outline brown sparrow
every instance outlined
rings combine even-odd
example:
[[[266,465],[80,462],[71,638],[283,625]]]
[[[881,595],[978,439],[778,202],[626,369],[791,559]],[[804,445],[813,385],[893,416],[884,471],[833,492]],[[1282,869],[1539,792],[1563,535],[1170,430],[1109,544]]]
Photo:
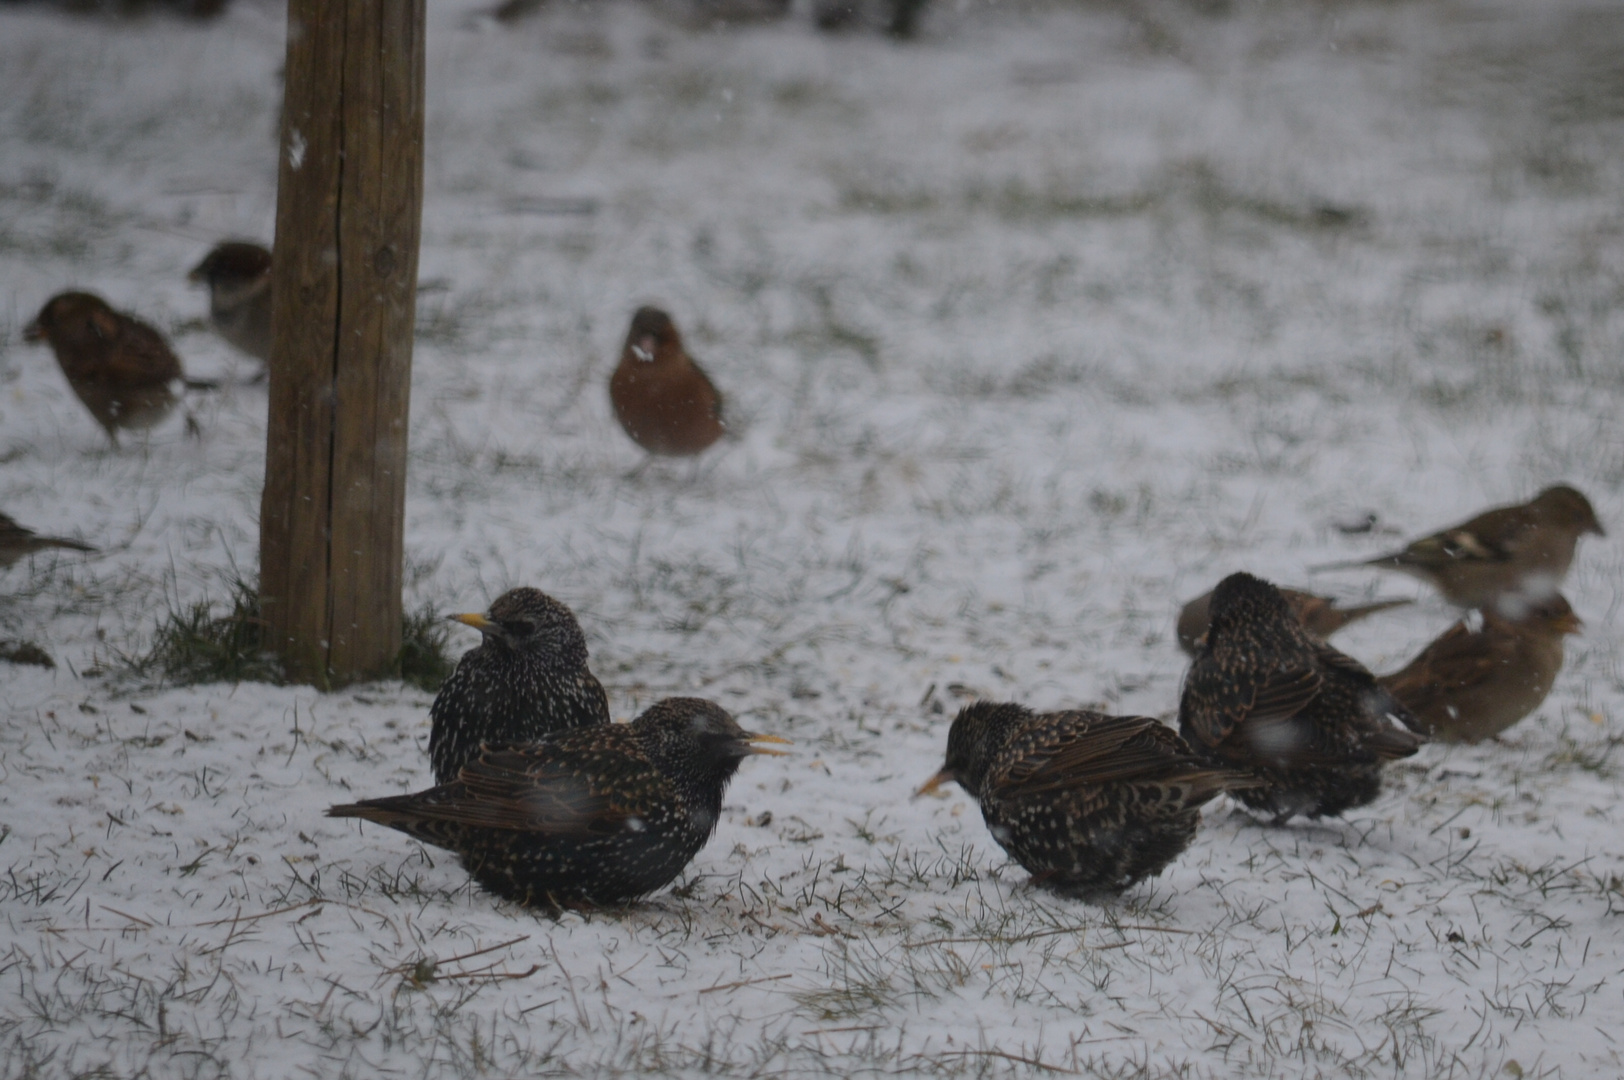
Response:
[[[1546,489],[1528,503],[1491,509],[1465,522],[1416,541],[1401,550],[1370,559],[1330,564],[1314,569],[1340,569],[1364,565],[1397,570],[1433,583],[1451,603],[1468,608],[1489,608],[1507,597],[1521,596],[1534,602],[1557,594],[1571,564],[1578,539],[1584,533],[1605,534],[1588,499],[1571,486],[1559,485]]]
[[[695,456],[716,442],[724,433],[721,395],[700,367],[686,354],[679,334],[668,314],[656,308],[643,306],[634,315],[618,367],[612,375],[609,388],[615,415],[629,436],[652,455]]]
[[[217,245],[188,275],[189,282],[207,285],[210,291],[210,317],[215,330],[234,347],[266,364],[269,360],[272,336],[271,309],[271,251],[254,243],[230,241]]]
[[[150,428],[165,417],[178,400],[171,384],[180,381],[190,388],[211,389],[218,385],[206,380],[185,380],[179,360],[157,330],[133,316],[115,311],[95,294],[68,291],[51,298],[24,331],[26,341],[48,341],[70,386],[117,447],[117,430]]]
[[[1564,661],[1564,635],[1580,633],[1582,623],[1560,593],[1530,606],[1516,619],[1507,618],[1492,607],[1483,609],[1481,629],[1472,630],[1465,621],[1458,622],[1426,647],[1405,668],[1377,680],[1410,710],[1422,731],[1441,741],[1474,743],[1505,731],[1536,709],[1547,696]]]

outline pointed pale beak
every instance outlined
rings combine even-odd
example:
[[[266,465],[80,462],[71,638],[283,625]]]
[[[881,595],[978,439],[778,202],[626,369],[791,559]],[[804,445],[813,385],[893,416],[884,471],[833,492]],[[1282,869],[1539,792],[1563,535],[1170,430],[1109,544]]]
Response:
[[[788,752],[754,745],[760,743],[766,743],[784,745],[793,745],[789,739],[769,734],[745,732],[745,742],[752,744],[748,750],[753,754],[771,756],[788,756]]]
[[[1583,621],[1575,614],[1569,613],[1555,621],[1555,625],[1562,633],[1576,635],[1582,633],[1584,626]]]
[[[28,324],[22,331],[22,336],[24,341],[32,343],[36,343],[44,340],[45,336],[44,329],[40,322],[36,320]]]
[[[459,622],[478,630],[483,634],[497,631],[500,627],[483,614],[472,613],[456,614],[447,616],[447,620]]]
[[[657,342],[653,336],[645,336],[632,345],[632,352],[642,362],[648,363],[654,361],[654,350]]]
[[[945,767],[934,775],[914,793],[914,798],[929,794],[934,794],[941,785],[957,780],[954,773]]]

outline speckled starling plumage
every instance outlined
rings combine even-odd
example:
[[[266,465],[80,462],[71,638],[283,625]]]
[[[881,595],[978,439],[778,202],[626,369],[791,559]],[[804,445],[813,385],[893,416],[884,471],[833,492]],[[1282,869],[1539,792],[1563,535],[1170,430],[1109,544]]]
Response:
[[[189,281],[206,285],[210,291],[210,317],[215,330],[234,347],[266,364],[269,360],[272,336],[271,307],[271,252],[257,243],[228,241],[217,245],[188,275]]]
[[[1180,731],[1193,749],[1218,765],[1252,770],[1265,784],[1236,794],[1247,805],[1273,814],[1277,823],[1299,814],[1313,818],[1336,815],[1372,801],[1380,791],[1382,763],[1414,754],[1424,740],[1405,726],[1415,721],[1360,663],[1309,634],[1274,585],[1241,572],[1225,578],[1214,591],[1208,637],[1186,676],[1180,707]]]
[[[557,732],[610,724],[608,701],[603,687],[587,668],[587,641],[570,608],[535,588],[515,588],[498,597],[486,614],[462,614],[448,617],[481,631],[482,644],[465,653],[438,693],[431,709],[430,756],[436,783],[451,783],[485,743],[496,746],[530,743]]]
[[[977,702],[961,710],[950,728],[944,767],[919,790],[923,795],[951,779],[978,801],[992,837],[1042,886],[1067,895],[1091,896],[1116,892],[1160,871],[1189,845],[1198,827],[1199,808],[1221,793],[1257,783],[1248,773],[1212,766],[1196,757],[1180,736],[1154,719],[1074,711],[1036,714],[1020,705]]]
[[[160,332],[133,316],[115,311],[99,297],[83,292],[64,292],[50,299],[24,332],[25,340],[49,342],[70,386],[116,446],[118,430],[150,428],[162,420],[178,401],[172,384],[184,378],[181,364]]]
[[[95,552],[95,548],[79,541],[63,538],[38,535],[35,531],[20,524],[5,514],[0,513],[0,570],[9,567],[33,552],[48,548],[58,548],[86,552]]]
[[[471,875],[492,893],[521,902],[556,908],[621,903],[653,892],[676,878],[708,840],[718,823],[725,788],[746,755],[778,752],[754,744],[788,742],[780,737],[745,732],[720,706],[699,699],[673,698],[657,703],[630,724],[614,724],[561,733],[529,745],[485,750],[468,762],[454,782],[414,794],[331,807],[329,816],[363,818],[458,853]]]
[[[1378,612],[1413,603],[1408,599],[1392,599],[1344,608],[1339,607],[1335,599],[1297,590],[1280,588],[1280,592],[1307,630],[1317,638],[1328,638],[1348,624]],[[1179,643],[1186,653],[1194,656],[1210,623],[1211,591],[1186,603],[1180,612],[1176,628]]]
[[[716,442],[725,432],[721,394],[702,369],[688,355],[673,321],[665,312],[653,307],[642,307],[634,314],[619,363],[611,378],[609,389],[614,412],[624,430],[637,444],[653,455],[695,456]]]
[[[1425,648],[1408,666],[1377,680],[1411,711],[1422,730],[1437,741],[1474,743],[1503,732],[1537,709],[1548,695],[1564,662],[1564,636],[1580,632],[1582,624],[1565,598],[1559,595],[1521,611],[1521,618],[1509,619],[1492,609],[1483,610],[1481,626],[1474,630],[1464,621],[1457,623]]]
[[[1360,566],[1397,570],[1430,582],[1452,603],[1466,608],[1489,608],[1508,596],[1516,602],[1535,602],[1557,594],[1573,560],[1578,540],[1583,533],[1605,534],[1587,497],[1568,485],[1559,485],[1546,489],[1528,503],[1495,508],[1462,523],[1416,541],[1401,550],[1368,559],[1329,564],[1315,569],[1339,569]]]

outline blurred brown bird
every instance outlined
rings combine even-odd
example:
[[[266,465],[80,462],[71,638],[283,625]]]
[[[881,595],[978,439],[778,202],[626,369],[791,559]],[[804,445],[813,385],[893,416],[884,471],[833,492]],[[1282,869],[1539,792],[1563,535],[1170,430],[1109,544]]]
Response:
[[[234,347],[264,363],[268,363],[271,349],[271,252],[258,244],[229,240],[218,245],[187,275],[190,282],[207,285],[210,291],[210,314],[214,329]]]
[[[1293,589],[1278,588],[1306,629],[1317,638],[1327,638],[1348,624],[1380,611],[1413,603],[1408,599],[1393,599],[1340,609],[1335,599]],[[1211,591],[1184,604],[1177,622],[1177,636],[1181,647],[1193,657],[1210,623]]]
[[[1605,534],[1587,497],[1568,485],[1559,485],[1546,489],[1528,503],[1491,509],[1465,522],[1416,541],[1401,550],[1368,559],[1329,564],[1313,568],[1319,570],[1369,566],[1397,570],[1433,583],[1451,603],[1468,608],[1489,608],[1505,598],[1519,596],[1535,601],[1557,594],[1570,567],[1579,537],[1584,533]]]
[[[1581,632],[1582,624],[1565,598],[1558,594],[1529,608],[1517,619],[1507,618],[1492,609],[1483,609],[1481,628],[1473,631],[1463,619],[1422,650],[1405,668],[1377,680],[1407,707],[1426,734],[1441,741],[1474,743],[1495,736],[1533,712],[1546,698],[1564,661],[1564,636]]]
[[[76,540],[38,535],[33,530],[21,525],[7,515],[0,513],[0,569],[10,567],[27,555],[46,548],[59,548],[84,552],[95,552],[94,547]]]
[[[961,710],[949,731],[944,766],[915,793],[924,795],[953,780],[978,802],[992,837],[1044,887],[1065,894],[1085,897],[1116,892],[1163,869],[1189,845],[1197,829],[1200,807],[1226,791],[1260,784],[1249,773],[1213,767],[1199,759],[1180,736],[1154,719],[1074,711],[1036,714],[1019,705],[977,702]]]
[[[1249,769],[1267,783],[1261,788],[1238,791],[1235,796],[1248,806],[1274,814],[1278,824],[1295,815],[1332,816],[1372,801],[1380,791],[1380,767],[1385,761],[1413,755],[1425,741],[1405,727],[1412,719],[1398,700],[1378,685],[1373,675],[1355,660],[1309,634],[1276,587],[1249,574],[1236,573],[1221,581],[1213,594],[1211,627],[1187,675],[1180,703],[1180,731],[1196,752],[1226,767]]]
[[[634,315],[618,367],[612,375],[609,390],[616,417],[629,436],[652,455],[691,456],[702,452],[723,436],[722,396],[700,367],[686,353],[680,336],[668,314],[654,307],[641,307]]]
[[[116,448],[120,429],[148,429],[162,420],[178,401],[172,385],[179,380],[191,388],[208,389],[217,385],[204,380],[186,380],[178,359],[158,330],[133,316],[115,311],[96,295],[80,292],[64,292],[50,299],[24,331],[26,341],[48,341],[71,388],[90,411]],[[189,419],[189,430],[196,427]]]

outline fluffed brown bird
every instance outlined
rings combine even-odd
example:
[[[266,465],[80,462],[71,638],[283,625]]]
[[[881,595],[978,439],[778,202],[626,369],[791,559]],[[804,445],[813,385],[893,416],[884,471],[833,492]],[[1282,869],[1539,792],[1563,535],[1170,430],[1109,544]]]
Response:
[[[630,724],[609,724],[561,732],[530,745],[480,751],[461,771],[456,781],[421,792],[329,808],[329,817],[361,817],[457,853],[472,876],[493,893],[521,902],[556,908],[621,903],[657,890],[675,878],[709,839],[720,817],[723,792],[745,756],[782,753],[756,744],[789,742],[779,737],[746,732],[720,706],[699,699],[673,698],[657,703]]]
[[[1037,714],[1019,705],[977,702],[962,709],[950,727],[944,765],[916,794],[925,794],[952,780],[978,801],[992,837],[1044,887],[1064,894],[1086,897],[1117,892],[1146,877],[1160,873],[1193,840],[1199,820],[1199,808],[1221,793],[1260,783],[1248,773],[1212,766],[1200,760],[1180,736],[1154,719],[1072,711]]]
[[[1336,599],[1293,589],[1278,588],[1306,629],[1316,637],[1327,638],[1350,623],[1384,610],[1413,603],[1408,599],[1393,599],[1345,608],[1338,607]],[[1210,623],[1211,591],[1186,603],[1179,613],[1176,631],[1180,646],[1190,655],[1194,656]]]
[[[1473,631],[1463,619],[1430,644],[1403,669],[1380,678],[1378,682],[1407,707],[1425,733],[1440,741],[1474,743],[1503,732],[1537,709],[1549,693],[1564,661],[1564,636],[1581,632],[1582,623],[1561,594],[1531,606],[1517,619],[1507,618],[1492,609],[1483,609],[1481,627]]]
[[[699,366],[687,355],[680,336],[668,314],[654,307],[642,307],[634,314],[618,367],[611,377],[609,391],[615,415],[628,435],[649,454],[667,456],[695,456],[716,442],[725,432],[721,394]]]
[[[162,420],[178,401],[173,384],[181,381],[188,387],[206,389],[216,385],[204,380],[186,380],[178,359],[158,330],[133,316],[116,311],[96,295],[80,292],[64,292],[50,299],[24,331],[26,341],[48,341],[71,388],[90,411],[116,447],[119,429],[148,429]]]
[[[216,331],[235,348],[263,363],[269,363],[272,335],[271,310],[271,252],[258,244],[229,240],[218,245],[188,274],[188,281],[209,287],[211,321]]]
[[[1186,677],[1180,704],[1180,731],[1197,753],[1222,766],[1252,770],[1266,785],[1235,793],[1244,804],[1273,814],[1278,824],[1299,813],[1313,818],[1331,816],[1372,801],[1380,791],[1380,767],[1385,761],[1413,755],[1425,740],[1406,728],[1413,718],[1363,665],[1309,634],[1274,585],[1248,574],[1238,573],[1225,578],[1213,592],[1211,628]]]
[[[0,569],[7,568],[33,552],[48,548],[59,548],[84,552],[95,552],[95,547],[76,540],[56,537],[40,536],[33,530],[21,525],[7,515],[0,513]]]
[[[1462,523],[1416,541],[1402,549],[1369,559],[1328,564],[1314,569],[1340,569],[1363,566],[1397,570],[1430,582],[1452,603],[1467,608],[1488,608],[1511,596],[1536,601],[1557,594],[1571,564],[1579,537],[1584,533],[1605,534],[1587,497],[1569,485],[1556,485],[1545,490],[1528,503],[1494,508]]]

